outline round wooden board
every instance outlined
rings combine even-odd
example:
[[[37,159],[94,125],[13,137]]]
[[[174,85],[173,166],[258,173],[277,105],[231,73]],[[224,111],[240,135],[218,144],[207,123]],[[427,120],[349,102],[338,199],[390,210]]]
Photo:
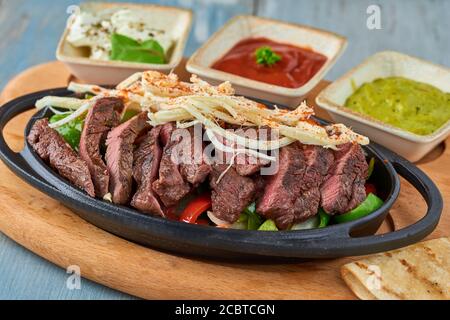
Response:
[[[150,299],[355,299],[340,277],[340,266],[358,258],[352,257],[341,259],[285,264],[245,264],[211,261],[176,256],[143,247],[117,237],[89,224],[58,202],[29,186],[0,163],[0,230],[8,236],[28,249],[63,268],[73,265],[80,265],[82,276],[112,288],[140,297]],[[63,65],[57,62],[51,62],[28,70],[14,78],[5,88],[0,98],[1,103],[30,92],[66,85],[71,76]],[[429,238],[449,236],[450,218],[448,203],[450,196],[450,152],[441,145],[419,165],[437,183],[444,197],[444,212],[439,226]],[[425,204],[418,193],[407,183],[403,182],[401,195],[391,212],[391,219],[382,226],[380,233],[387,232],[414,223],[425,213]],[[33,111],[14,118],[4,131],[11,147],[19,152],[23,145],[23,129]],[[311,97],[328,84],[324,82],[311,93]],[[317,108],[317,114],[327,119],[327,114]],[[187,73],[181,67],[178,72],[185,78]],[[312,97],[309,103],[314,105]]]

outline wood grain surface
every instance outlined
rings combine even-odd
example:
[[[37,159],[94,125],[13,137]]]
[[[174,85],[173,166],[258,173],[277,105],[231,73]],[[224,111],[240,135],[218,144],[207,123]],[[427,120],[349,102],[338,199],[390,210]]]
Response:
[[[135,296],[151,299],[274,299],[351,299],[355,298],[341,279],[339,272],[340,266],[357,258],[352,257],[341,259],[285,264],[244,264],[193,259],[164,253],[137,245],[110,234],[86,222],[56,201],[29,186],[0,163],[0,230],[13,240],[39,255],[63,268],[73,265],[79,266],[83,277]],[[65,85],[69,75],[62,65],[56,62],[36,67],[12,80],[1,95],[0,100],[5,101],[27,92]],[[450,161],[449,149],[441,148],[427,161],[419,166],[436,182],[444,196],[444,210],[442,219],[437,229],[429,238],[435,238],[449,235],[450,215],[448,204],[450,196],[450,173],[447,168]],[[399,229],[418,220],[425,211],[425,204],[417,192],[407,183],[403,181],[401,195],[391,211],[392,223],[385,223],[380,232],[388,232],[393,228]],[[23,128],[33,111],[14,118],[5,130],[7,141],[16,152],[23,147]],[[312,93],[311,98],[327,84],[323,83]],[[316,111],[323,117],[327,115],[320,110]],[[43,73],[55,77],[42,77]]]

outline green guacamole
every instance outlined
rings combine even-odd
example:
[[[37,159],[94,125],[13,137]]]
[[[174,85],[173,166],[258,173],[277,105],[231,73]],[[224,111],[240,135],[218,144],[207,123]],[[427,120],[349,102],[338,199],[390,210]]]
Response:
[[[390,78],[377,79],[370,83],[366,83],[357,89],[346,101],[345,106],[355,111],[369,116],[391,125],[419,135],[427,135],[431,134],[444,125],[450,118],[450,93],[445,93],[438,89],[430,85],[400,77],[388,77]]]

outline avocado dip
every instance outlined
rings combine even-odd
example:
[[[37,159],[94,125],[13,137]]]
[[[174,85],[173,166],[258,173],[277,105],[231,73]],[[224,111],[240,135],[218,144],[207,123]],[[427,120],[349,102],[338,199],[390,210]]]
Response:
[[[355,90],[353,94],[346,100],[345,106],[352,110],[369,116],[391,125],[419,135],[428,135],[433,133],[445,124],[450,118],[450,93],[443,92],[434,86],[400,77],[389,77],[387,78],[377,79],[372,82],[364,84]]]

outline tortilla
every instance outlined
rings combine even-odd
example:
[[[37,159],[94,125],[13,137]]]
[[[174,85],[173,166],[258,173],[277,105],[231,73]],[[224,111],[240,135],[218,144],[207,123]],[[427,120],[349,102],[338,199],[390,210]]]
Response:
[[[358,298],[365,300],[407,300],[450,299],[450,238],[441,238],[420,243],[401,249],[370,256],[358,261],[344,265],[341,269],[341,275],[346,283]]]

